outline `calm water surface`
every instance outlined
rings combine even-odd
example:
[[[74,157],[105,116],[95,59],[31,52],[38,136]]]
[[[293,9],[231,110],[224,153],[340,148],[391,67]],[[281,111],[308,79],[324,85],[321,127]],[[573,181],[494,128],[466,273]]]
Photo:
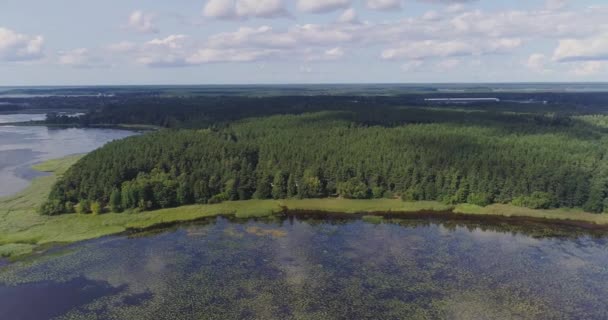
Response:
[[[123,138],[135,134],[129,131],[106,129],[61,129],[41,127],[9,126],[0,126],[0,197],[14,194],[26,187],[32,179],[42,173],[30,169],[32,165],[39,162],[69,155],[89,152],[101,146],[110,141]],[[19,114],[21,115],[0,115],[0,123],[4,123],[44,119],[46,115]]]
[[[608,319],[608,239],[602,236],[576,235],[564,231],[506,225],[482,225],[469,222],[394,220],[376,224],[355,220],[291,219],[237,221],[221,218],[149,233],[107,237],[66,247],[45,256],[0,267],[0,319],[373,319]]]

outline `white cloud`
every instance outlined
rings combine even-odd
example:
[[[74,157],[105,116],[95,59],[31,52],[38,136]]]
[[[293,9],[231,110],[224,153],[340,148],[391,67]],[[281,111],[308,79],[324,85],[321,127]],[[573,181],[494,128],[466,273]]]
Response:
[[[328,49],[320,53],[315,52],[311,50],[306,50],[309,51],[304,54],[305,60],[310,61],[332,61],[337,60],[343,57],[345,53],[343,49],[339,47]]]
[[[396,10],[401,9],[402,5],[402,0],[366,0],[366,6],[371,9],[376,10]]]
[[[390,48],[383,51],[381,57],[387,60],[410,59],[417,60],[431,58],[441,58],[461,56],[475,56],[487,54],[494,54],[507,52],[520,46],[522,41],[519,39],[491,39],[489,40],[449,40],[445,41],[429,40],[403,43],[402,45],[395,48]]]
[[[423,64],[432,70],[447,69],[456,64],[464,66],[474,58],[482,62],[485,55],[512,53],[527,44],[573,38],[578,47],[585,46],[584,51],[603,46],[595,45],[581,37],[590,34],[608,35],[608,24],[605,20],[607,10],[583,8],[579,11],[563,10],[551,11],[544,8],[536,10],[509,10],[495,11],[469,10],[458,1],[442,1],[447,6],[418,16],[404,17],[398,20],[360,22],[350,0],[311,1],[301,0],[295,3],[299,10],[310,12],[325,12],[342,9],[334,23],[283,26],[242,27],[203,38],[197,38],[175,35],[151,40],[140,44],[128,54],[141,63],[151,66],[184,66],[220,62],[251,62],[265,59],[295,61],[320,61],[341,58],[346,50],[375,50],[381,46],[381,59],[405,62],[401,69],[413,70]],[[273,0],[265,1],[240,0],[224,1],[210,0],[206,4],[207,15],[217,18],[238,19],[257,17],[271,17],[282,9],[282,2]],[[551,64],[551,55],[539,53],[518,63],[521,68],[527,67],[539,71]],[[556,59],[573,59],[562,57],[566,51],[570,52],[568,57],[577,50],[556,50]],[[128,52],[131,45],[115,46],[114,51]],[[381,0],[376,5],[389,3]],[[601,44],[603,39],[595,39]]]
[[[342,23],[359,23],[357,14],[355,10],[356,9],[350,8],[346,10],[338,17],[337,22]]]
[[[342,57],[344,55],[344,51],[342,48],[338,47],[330,49],[326,51],[325,52],[326,56],[327,56],[334,59]]]
[[[192,55],[188,57],[186,61],[191,64],[215,63],[220,62],[250,62],[259,60],[263,58],[267,58],[276,52],[272,50],[251,50],[229,49],[224,50],[204,48],[199,50]]]
[[[282,48],[288,48],[297,46],[297,40],[291,34],[275,32],[270,26],[263,26],[258,28],[241,27],[237,31],[233,32],[221,33],[210,37],[208,42],[211,47],[223,48],[246,47]]]
[[[11,61],[19,61],[36,60],[43,57],[43,51],[44,39],[41,35],[33,36],[21,34],[9,29],[0,27],[0,60]]]
[[[560,62],[569,61],[583,61],[604,60],[608,60],[608,33],[603,33],[591,38],[583,39],[561,39],[558,46],[554,52],[553,59]]]
[[[185,39],[187,39],[187,36],[179,34],[180,35],[171,35],[165,38],[159,39],[154,39],[147,42],[146,44],[156,46],[161,46],[166,47],[172,49],[178,49],[182,47],[182,44]]]
[[[336,10],[349,8],[351,5],[351,0],[297,0],[297,6],[298,10],[308,13],[324,13],[334,11]]]
[[[329,26],[308,24],[300,26],[298,25],[285,31],[278,31],[268,26],[256,28],[243,27],[234,32],[221,33],[210,37],[208,42],[211,47],[224,48],[233,48],[238,47],[245,48],[249,47],[262,48],[295,48],[299,47],[304,48],[308,46],[335,46],[340,43],[350,42],[355,36],[349,32]]]
[[[159,29],[155,26],[154,21],[157,15],[150,13],[146,13],[140,10],[135,11],[129,16],[128,25],[132,30],[143,33],[158,33]]]
[[[572,71],[575,75],[583,77],[591,76],[602,72],[606,72],[608,69],[608,62],[604,61],[589,61],[585,62],[580,62]]]
[[[203,15],[206,17],[218,19],[241,19],[257,17],[258,18],[272,18],[289,15],[283,4],[283,0],[208,0],[203,9]]]
[[[276,17],[285,15],[287,12],[283,6],[282,0],[238,0],[236,6],[236,12],[238,16],[248,16],[268,18]]]
[[[89,68],[104,67],[108,67],[108,65],[103,63],[101,59],[92,55],[89,49],[85,48],[78,48],[72,50],[63,52],[59,52],[58,62],[62,65],[78,68]]]
[[[205,5],[203,9],[203,15],[207,17],[215,18],[220,19],[231,19],[236,17],[235,4],[235,0],[209,0]]]

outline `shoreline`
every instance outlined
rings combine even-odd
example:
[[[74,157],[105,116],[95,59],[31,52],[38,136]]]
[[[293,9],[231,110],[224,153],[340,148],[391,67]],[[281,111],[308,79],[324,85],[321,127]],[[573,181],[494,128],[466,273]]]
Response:
[[[62,128],[68,128],[91,129],[115,129],[119,130],[142,131],[157,131],[163,128],[157,126],[151,125],[127,124],[94,124],[85,126],[77,124],[58,124],[46,123],[43,121],[25,121],[23,122],[0,123],[0,126],[19,126],[28,127],[26,126],[35,127]]]
[[[45,199],[53,183],[81,156],[73,156],[49,161],[33,166],[36,170],[49,173],[49,175],[37,178],[24,190],[13,196],[0,198],[0,259],[5,258],[11,260],[43,251],[54,244],[66,244],[129,232],[137,232],[177,225],[222,216],[228,216],[240,219],[271,217],[316,215],[331,219],[339,216],[374,221],[382,221],[386,219],[427,219],[521,225],[532,224],[543,225],[547,227],[559,227],[572,228],[589,232],[608,231],[608,215],[586,213],[575,209],[536,210],[498,204],[482,207],[467,205],[449,206],[433,201],[404,202],[399,199],[383,199],[351,200],[338,198],[230,201],[217,204],[193,205],[136,213],[109,213],[98,215],[87,215],[69,214],[49,217],[38,214],[37,209]],[[370,219],[364,217],[380,217]]]

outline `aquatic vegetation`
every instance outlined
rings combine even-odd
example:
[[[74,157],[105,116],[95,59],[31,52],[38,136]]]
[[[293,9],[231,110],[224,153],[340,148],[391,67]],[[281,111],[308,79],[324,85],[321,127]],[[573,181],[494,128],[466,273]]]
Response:
[[[367,222],[372,223],[378,224],[382,222],[384,219],[382,216],[366,215],[362,217],[362,220]]]
[[[283,230],[275,229],[267,229],[256,226],[252,226],[245,229],[247,233],[253,234],[259,236],[270,236],[275,238],[279,238],[287,236],[287,232]]]

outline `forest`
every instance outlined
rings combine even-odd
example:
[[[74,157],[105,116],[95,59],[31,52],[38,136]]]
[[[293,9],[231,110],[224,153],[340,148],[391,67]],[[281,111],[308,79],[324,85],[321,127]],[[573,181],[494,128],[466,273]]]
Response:
[[[174,122],[169,128],[113,142],[87,155],[73,166],[53,188],[48,201],[41,209],[42,213],[52,215],[71,212],[142,211],[192,204],[214,203],[231,200],[339,197],[358,199],[399,197],[406,201],[435,200],[449,204],[468,203],[483,206],[493,203],[506,203],[533,208],[575,207],[598,213],[608,210],[607,117],[598,113],[564,112],[565,108],[542,104],[479,106],[421,106],[403,107],[387,98],[381,103],[374,103],[375,98],[331,97],[302,98],[290,108],[285,108],[293,98],[281,97],[272,100],[235,97],[228,99],[214,98],[204,107],[186,103],[170,109],[149,107],[149,112],[143,112],[144,105],[109,109],[88,113],[87,120],[100,119],[145,123]],[[225,101],[247,101],[231,104]]]

